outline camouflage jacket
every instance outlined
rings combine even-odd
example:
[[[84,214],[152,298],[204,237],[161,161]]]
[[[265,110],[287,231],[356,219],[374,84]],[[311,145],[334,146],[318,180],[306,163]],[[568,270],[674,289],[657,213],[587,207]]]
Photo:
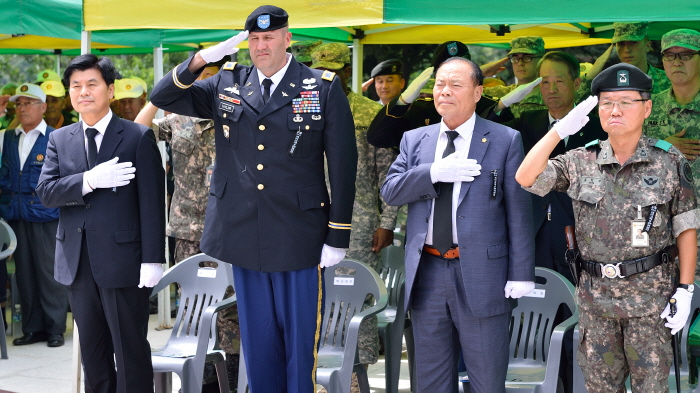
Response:
[[[664,139],[681,131],[686,129],[685,138],[700,139],[700,94],[696,95],[693,101],[685,105],[680,105],[674,97],[672,89],[667,90],[652,96],[652,103],[653,103],[651,115],[646,119],[645,126],[645,133],[653,138]],[[700,159],[689,161],[694,175],[696,195],[700,188]]]
[[[214,131],[213,121],[172,114],[153,122],[153,128],[159,140],[163,140],[171,144],[173,158],[174,190],[171,202],[167,234],[176,238],[194,241],[199,241],[202,235],[209,188],[206,184],[207,177],[206,168],[213,165],[215,156]]]
[[[358,156],[355,199],[353,210],[351,239],[348,256],[373,265],[373,261],[368,261],[368,258],[378,258],[378,254],[372,255],[371,249],[373,235],[377,228],[382,228],[394,232],[398,207],[388,206],[380,196],[379,190],[385,179],[388,170],[396,157],[396,153],[390,149],[378,148],[369,144],[366,137],[367,129],[382,105],[375,102],[361,95],[351,92],[348,97],[355,125],[355,133]]]
[[[609,141],[589,144],[587,148],[575,149],[551,159],[532,187],[525,189],[538,195],[543,195],[552,190],[566,192],[572,198],[578,244],[583,259],[606,263],[614,263],[651,255],[674,243],[674,238],[684,231],[700,227],[696,198],[693,188],[692,174],[688,162],[677,149],[662,141],[657,146],[657,139],[641,136],[635,152],[622,166],[616,159]],[[622,279],[592,278],[579,287],[579,297],[595,303],[596,312],[621,317],[643,316],[661,312],[669,294],[672,283],[654,283],[652,278],[661,273],[653,270]],[[649,247],[631,247],[631,222],[637,218],[638,205],[642,207],[642,216],[645,221],[649,217],[652,204],[659,208],[649,231]],[[657,290],[659,285],[664,286],[662,291]],[[657,289],[649,290],[649,285]]]

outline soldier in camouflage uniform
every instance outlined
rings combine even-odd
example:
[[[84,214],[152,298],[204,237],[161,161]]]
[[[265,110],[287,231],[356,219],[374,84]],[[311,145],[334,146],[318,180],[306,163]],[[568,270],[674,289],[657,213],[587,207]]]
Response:
[[[306,41],[302,41],[296,42],[291,45],[291,51],[294,56],[296,60],[308,66],[312,65],[311,53],[314,49],[324,42],[320,40],[308,40]]]
[[[578,357],[585,379],[587,391],[591,393],[625,392],[625,380],[630,374],[632,392],[668,392],[668,377],[672,361],[671,336],[684,326],[690,312],[697,249],[695,244],[696,230],[700,225],[690,166],[680,151],[668,143],[643,135],[643,121],[651,112],[650,93],[652,79],[634,66],[622,63],[606,69],[593,80],[592,92],[600,97],[599,112],[602,127],[609,135],[609,141],[595,141],[547,161],[548,153],[566,136],[577,132],[587,121],[586,114],[599,102],[592,96],[568,114],[531,150],[516,174],[516,180],[532,193],[543,195],[552,190],[566,192],[572,197],[576,221],[576,230],[583,268],[577,292],[580,317],[579,324],[581,334]],[[674,263],[672,246],[676,239],[681,268]],[[668,301],[672,297],[677,301],[677,313],[670,315]]]
[[[484,88],[484,94],[498,100],[510,93],[518,87],[533,82],[537,77],[536,67],[538,60],[545,54],[544,42],[541,37],[531,36],[517,37],[511,41],[511,50],[508,54],[512,64],[514,74],[517,79],[518,83],[507,86],[499,86]],[[546,109],[539,89],[533,89],[530,93],[518,102],[513,103],[509,107],[514,117],[519,117],[522,112],[532,110]]]
[[[149,102],[134,120],[153,129],[158,139],[169,143],[172,149],[175,186],[170,205],[169,221],[166,230],[167,235],[175,238],[174,264],[194,255],[201,253],[199,245],[203,230],[211,173],[215,157],[215,141],[213,120],[171,114],[161,119],[153,120],[158,108]],[[237,305],[233,306],[217,314],[217,329],[221,347],[226,353],[230,381],[232,374],[237,375],[238,359],[240,348],[240,341]],[[204,79],[217,73],[222,64],[230,59],[226,58],[219,62],[207,65],[199,78]],[[216,372],[206,373],[204,383],[209,383],[216,380]],[[230,286],[226,293],[225,298],[232,296],[234,292]]]
[[[671,84],[663,70],[652,66],[648,64],[646,53],[651,50],[651,44],[648,35],[649,22],[614,22],[613,26],[615,30],[610,46],[606,52],[598,58],[589,72],[584,76],[582,76],[582,82],[576,97],[588,97],[591,91],[591,84],[593,79],[601,72],[608,61],[614,46],[621,61],[621,62],[633,65],[649,75],[653,81],[651,94],[656,94],[669,88]]]
[[[397,155],[390,149],[378,148],[369,144],[366,137],[367,129],[378,111],[382,109],[382,105],[363,96],[349,90],[347,80],[350,73],[350,52],[347,45],[339,43],[328,43],[317,47],[311,54],[313,62],[312,68],[334,71],[339,77],[348,97],[355,126],[355,132],[358,157],[355,199],[353,208],[352,229],[347,257],[359,260],[369,265],[378,272],[380,268],[380,251],[392,243],[398,207],[387,206],[379,194],[379,188],[385,179],[387,172]],[[372,317],[361,324],[358,340],[359,362],[367,365],[376,363],[378,359],[379,346],[376,317]],[[373,299],[368,299],[365,308],[373,303]]]

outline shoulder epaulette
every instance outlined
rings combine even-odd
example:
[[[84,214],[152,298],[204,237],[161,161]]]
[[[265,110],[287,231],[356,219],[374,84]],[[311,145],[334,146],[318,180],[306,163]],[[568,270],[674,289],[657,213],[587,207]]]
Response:
[[[333,72],[328,70],[324,70],[322,75],[321,78],[328,81],[332,81],[334,78],[336,74]]]
[[[233,70],[235,67],[237,63],[238,62],[227,62],[223,65],[222,69],[225,70]]]
[[[599,145],[600,141],[601,140],[597,139],[585,144],[584,148],[585,147],[586,148],[593,147]]]
[[[654,147],[660,148],[661,149],[667,152],[669,152],[669,150],[673,145],[670,143],[666,141],[662,140],[658,140],[655,144]]]

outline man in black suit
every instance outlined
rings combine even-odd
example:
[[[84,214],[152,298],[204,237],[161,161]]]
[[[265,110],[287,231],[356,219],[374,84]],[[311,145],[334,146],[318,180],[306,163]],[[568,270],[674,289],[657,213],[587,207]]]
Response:
[[[201,51],[166,75],[153,89],[152,103],[160,108],[183,115],[213,119],[215,128],[216,160],[211,180],[201,250],[209,255],[233,265],[242,343],[252,393],[311,392],[315,385],[315,360],[321,298],[321,268],[331,266],[342,260],[349,245],[357,160],[354,125],[348,100],[339,79],[333,72],[310,69],[285,52],[291,41],[286,10],[273,6],[260,6],[247,18],[245,31],[227,41]],[[205,65],[231,53],[247,36],[253,68],[230,62],[225,64],[217,75],[202,81],[194,81]],[[332,203],[325,183],[324,157],[327,163]]]
[[[64,71],[64,81],[69,88],[72,105],[82,116],[81,122],[51,132],[43,168],[36,191],[45,206],[61,208],[56,240],[55,279],[67,286],[74,318],[80,330],[80,340],[87,392],[112,393],[130,393],[153,392],[153,374],[147,332],[150,288],[161,278],[164,259],[165,220],[164,213],[164,173],[154,134],[149,128],[115,117],[108,104],[113,96],[116,71],[110,60],[89,54],[76,57]]]

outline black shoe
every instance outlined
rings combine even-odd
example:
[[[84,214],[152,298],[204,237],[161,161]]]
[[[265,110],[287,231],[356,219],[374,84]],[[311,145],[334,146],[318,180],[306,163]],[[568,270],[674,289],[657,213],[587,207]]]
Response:
[[[21,337],[14,340],[12,345],[18,346],[27,345],[48,340],[48,335],[44,332],[36,332],[34,333],[30,333],[26,334]]]
[[[50,335],[49,334],[47,342],[48,340],[47,346],[50,347],[58,347],[63,346],[65,342],[63,334],[56,334],[54,335]]]

